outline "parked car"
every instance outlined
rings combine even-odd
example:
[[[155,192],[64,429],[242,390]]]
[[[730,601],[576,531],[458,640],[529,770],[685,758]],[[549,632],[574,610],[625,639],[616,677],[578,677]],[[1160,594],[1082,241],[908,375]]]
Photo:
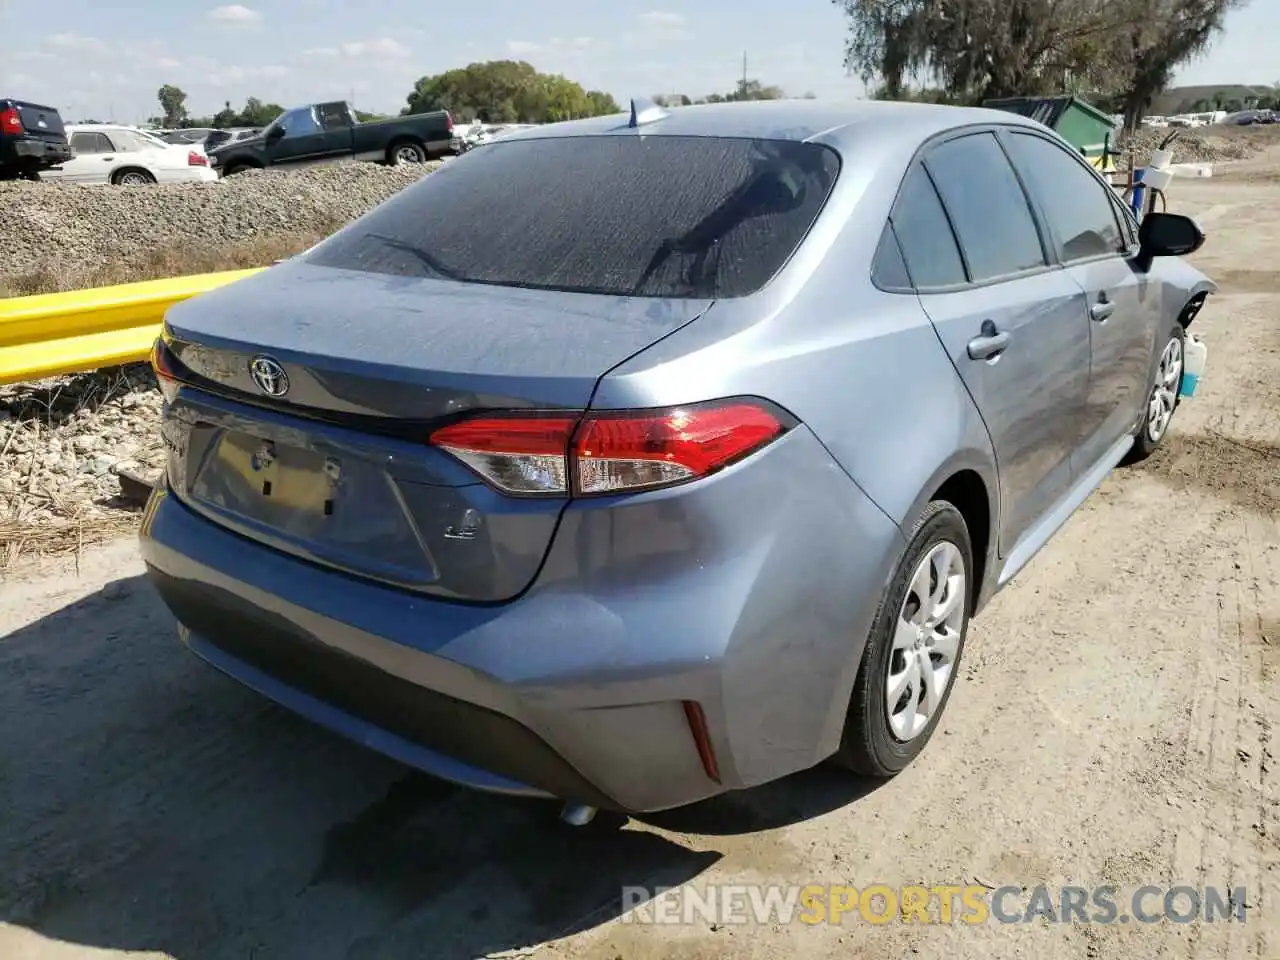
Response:
[[[149,501],[140,536],[149,574],[191,649],[231,676],[320,723],[416,767],[476,788],[564,798],[569,822],[583,822],[596,807],[649,812],[772,780],[831,758],[863,775],[893,776],[922,751],[952,694],[970,620],[1025,565],[1118,463],[1147,457],[1168,435],[1181,384],[1185,330],[1215,285],[1181,258],[1205,239],[1192,219],[1152,212],[1140,227],[1099,174],[1051,129],[1007,112],[908,103],[787,101],[693,106],[670,112],[636,103],[630,128],[616,116],[545,126],[475,148],[294,259],[171,308],[152,358],[163,393],[167,473]]]
[[[80,183],[94,183],[128,186],[146,185],[161,182],[206,182],[218,179],[202,147],[195,145],[179,145],[169,144],[148,132],[129,126],[109,124],[68,125],[67,130],[74,157],[57,168],[46,172],[46,179]]]
[[[358,121],[352,108],[346,102],[328,102],[289,109],[254,137],[215,146],[210,151],[212,162],[227,176],[247,169],[351,160],[366,160],[394,164],[425,161],[452,154],[453,121],[447,110],[363,123]]]
[[[460,154],[472,148],[522,130],[533,129],[538,125],[513,123],[507,124],[484,124],[477,121],[468,127],[464,128],[454,128],[453,147],[455,153]]]
[[[258,135],[262,128],[229,128],[212,130],[202,142],[207,153],[228,143],[251,138]]]
[[[204,146],[208,138],[213,134],[222,132],[213,128],[183,128],[174,130],[156,131],[149,131],[167,143],[175,145],[182,145],[199,144]]]
[[[0,98],[0,180],[23,179],[39,179],[43,172],[69,159],[71,152],[59,112],[55,108],[7,98]]]

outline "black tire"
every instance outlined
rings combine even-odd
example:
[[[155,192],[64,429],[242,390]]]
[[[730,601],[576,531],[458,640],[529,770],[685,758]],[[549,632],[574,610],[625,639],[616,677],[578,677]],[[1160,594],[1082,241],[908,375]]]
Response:
[[[833,758],[837,764],[865,776],[888,778],[900,772],[923,750],[944,713],[958,674],[972,609],[974,565],[971,540],[965,520],[955,506],[942,500],[930,503],[916,525],[878,609],[859,668],[848,711],[841,746]],[[959,551],[965,570],[964,613],[952,669],[940,701],[924,729],[905,742],[895,736],[889,724],[886,683],[894,654],[893,643],[898,617],[909,594],[910,581],[917,567],[936,545],[950,541]]]
[[[1144,398],[1142,418],[1135,435],[1135,442],[1122,462],[1126,465],[1138,463],[1151,456],[1168,435],[1169,426],[1180,402],[1182,379],[1185,372],[1185,330],[1180,323],[1175,323],[1161,339],[1147,379],[1147,392]],[[1183,367],[1173,388],[1174,398],[1168,421],[1155,439],[1150,435],[1152,400],[1157,387],[1155,382],[1163,356],[1171,342],[1176,340],[1179,345],[1179,353]]]
[[[397,141],[389,145],[387,151],[387,162],[392,165],[399,165],[407,163],[425,163],[427,159],[427,153],[423,145],[414,141]]]
[[[141,181],[141,184],[149,185],[156,183],[155,179],[148,171],[137,168],[125,168],[114,173],[111,181],[113,185],[125,185],[126,179],[133,179]]]
[[[241,173],[248,170],[257,168],[250,164],[235,164],[227,168],[221,176],[226,177]]]

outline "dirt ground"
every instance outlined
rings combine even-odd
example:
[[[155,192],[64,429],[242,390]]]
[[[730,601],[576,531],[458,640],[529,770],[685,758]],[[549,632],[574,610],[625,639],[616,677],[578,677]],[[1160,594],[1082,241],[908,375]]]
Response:
[[[454,958],[493,955],[563,958],[863,957],[1280,958],[1280,791],[1270,744],[1280,705],[1274,681],[1280,666],[1280,192],[1279,166],[1254,163],[1232,175],[1175,185],[1172,207],[1198,214],[1210,238],[1197,260],[1223,287],[1194,324],[1211,348],[1202,394],[1180,409],[1164,450],[1143,466],[1115,473],[1036,560],[975,622],[945,726],[916,765],[878,789],[826,769],[645,821],[568,831],[547,805],[474,795],[413,773],[312,727],[216,674],[181,649],[128,539],[8,576],[0,592],[0,958],[15,960],[148,956],[180,958]],[[900,925],[638,925],[621,919],[621,887],[753,883],[903,884],[1245,886],[1246,923]]]

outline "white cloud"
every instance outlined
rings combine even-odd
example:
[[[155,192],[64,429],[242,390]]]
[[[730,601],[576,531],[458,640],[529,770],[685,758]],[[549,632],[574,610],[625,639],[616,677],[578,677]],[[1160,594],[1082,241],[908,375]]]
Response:
[[[639,16],[640,22],[646,27],[670,29],[681,28],[686,25],[685,17],[681,14],[656,10],[645,12]]]
[[[622,34],[622,42],[627,46],[649,47],[673,41],[688,39],[692,35],[688,29],[686,18],[680,14],[654,10],[638,15],[639,28]]]
[[[207,16],[211,19],[219,22],[234,23],[250,23],[262,21],[262,13],[239,4],[231,4],[212,9]]]
[[[409,56],[411,52],[407,46],[394,39],[385,37],[369,40],[348,42],[341,45],[340,49],[344,56],[354,59],[375,59],[392,58],[399,59]]]
[[[181,61],[171,57],[161,57],[156,62],[156,66],[162,69],[176,69],[182,66]]]
[[[536,54],[564,55],[581,54],[592,48],[595,42],[591,37],[580,36],[569,38],[554,37],[543,43],[536,43],[520,40],[510,40],[505,44],[509,54],[517,56]]]
[[[62,33],[48,37],[45,42],[48,47],[59,52],[72,53],[104,53],[107,49],[106,43],[98,38],[82,36],[71,33]]]
[[[328,59],[343,58],[351,60],[381,61],[392,60],[401,60],[410,56],[412,52],[409,47],[395,39],[384,37],[368,40],[350,41],[337,46],[317,47],[303,51],[303,57],[310,59]]]
[[[216,87],[225,87],[265,80],[278,80],[290,75],[290,69],[282,65],[257,65],[253,66],[225,66],[212,72],[205,78],[208,83]],[[269,91],[261,91],[256,94],[261,98],[270,95]]]

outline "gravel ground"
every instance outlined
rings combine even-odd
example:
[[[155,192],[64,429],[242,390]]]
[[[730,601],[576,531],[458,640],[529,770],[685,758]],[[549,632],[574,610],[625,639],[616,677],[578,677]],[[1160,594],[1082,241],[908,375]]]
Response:
[[[1172,145],[1173,161],[1177,163],[1218,163],[1246,159],[1280,140],[1280,134],[1274,126],[1252,128],[1219,126],[1194,130],[1185,128],[1176,131],[1179,135]],[[1127,141],[1121,148],[1132,146],[1136,149],[1139,159],[1145,161],[1166,137],[1175,131],[1171,129],[1155,129],[1143,128]]]
[[[389,167],[367,162],[280,171],[252,171],[209,184],[174,184],[132,188],[38,182],[0,182],[0,252],[0,285],[21,293],[33,289],[70,289],[116,279],[134,279],[126,273],[140,264],[159,259],[159,266],[194,264],[198,270],[221,257],[232,257],[229,266],[266,264],[240,262],[236,252],[248,249],[249,255],[271,241],[286,249],[291,239],[305,247],[367,211],[441,164]]]

